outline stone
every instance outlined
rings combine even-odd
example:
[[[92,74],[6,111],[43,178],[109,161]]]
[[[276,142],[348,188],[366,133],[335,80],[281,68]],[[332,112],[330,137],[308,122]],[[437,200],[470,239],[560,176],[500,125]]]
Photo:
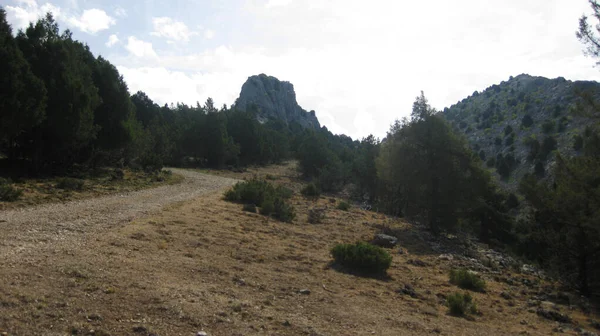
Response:
[[[512,299],[512,296],[507,292],[501,292],[500,296],[505,299],[508,300]]]
[[[311,291],[308,289],[302,289],[297,292],[302,295],[307,295],[311,294]]]
[[[397,238],[389,235],[383,234],[379,233],[381,234],[376,234],[374,238],[371,243],[374,245],[386,248],[392,248],[397,244],[398,240]]]
[[[196,336],[208,336],[208,333],[204,331],[201,331],[197,332]]]
[[[536,312],[537,314],[538,315],[547,319],[555,321],[562,323],[571,323],[571,318],[568,316],[559,312],[554,310],[550,310],[542,308],[538,308]]]
[[[296,122],[305,128],[318,129],[321,127],[314,111],[308,112],[298,105],[293,84],[264,74],[249,77],[242,87],[239,98],[235,101],[235,108],[241,111],[248,111],[256,109],[258,122],[264,123],[271,119],[279,120],[288,125],[293,122]]]
[[[410,284],[405,284],[403,288],[396,290],[397,293],[412,296],[410,297],[416,298],[418,295],[414,289]]]
[[[452,261],[454,258],[452,254],[440,254],[442,255],[438,256],[438,259],[443,260]]]
[[[424,267],[428,266],[429,265],[421,260],[417,259],[409,259],[407,263],[408,263],[415,266]]]

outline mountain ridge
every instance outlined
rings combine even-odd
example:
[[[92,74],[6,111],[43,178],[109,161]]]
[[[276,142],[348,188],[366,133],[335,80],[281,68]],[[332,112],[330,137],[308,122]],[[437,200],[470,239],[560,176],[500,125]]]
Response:
[[[574,114],[582,99],[581,94],[585,92],[595,99],[600,98],[600,83],[591,81],[571,81],[559,76],[553,79],[525,74],[520,74],[498,84],[492,85],[481,92],[477,91],[441,112],[443,117],[450,122],[457,131],[467,138],[469,144],[485,163],[499,177],[499,181],[506,189],[515,190],[521,177],[528,173],[534,173],[541,177],[545,176],[550,167],[554,164],[554,151],[558,150],[568,156],[577,155],[581,149],[576,149],[575,142],[585,131],[588,118]]]

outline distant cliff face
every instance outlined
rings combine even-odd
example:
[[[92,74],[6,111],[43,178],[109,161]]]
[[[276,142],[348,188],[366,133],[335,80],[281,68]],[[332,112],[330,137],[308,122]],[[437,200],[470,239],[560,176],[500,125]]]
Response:
[[[314,111],[307,112],[298,105],[293,85],[289,82],[281,81],[274,77],[262,74],[249,77],[247,81],[243,84],[239,98],[236,100],[235,107],[239,110],[247,111],[255,106],[257,110],[257,116],[260,122],[265,122],[271,119],[277,119],[283,121],[286,125],[295,122],[306,128],[320,128],[320,124],[316,116]]]
[[[471,146],[489,168],[499,174],[501,184],[509,189],[515,190],[522,176],[527,173],[535,173],[540,176],[544,176],[550,171],[554,161],[553,151],[559,150],[565,157],[580,154],[576,144],[578,137],[583,134],[589,119],[576,115],[572,111],[577,102],[581,100],[579,92],[586,91],[595,99],[600,99],[600,83],[580,81],[572,82],[562,78],[550,79],[522,74],[497,85],[493,85],[482,92],[475,92],[471,96],[444,110],[443,116],[458,130],[464,134]]]

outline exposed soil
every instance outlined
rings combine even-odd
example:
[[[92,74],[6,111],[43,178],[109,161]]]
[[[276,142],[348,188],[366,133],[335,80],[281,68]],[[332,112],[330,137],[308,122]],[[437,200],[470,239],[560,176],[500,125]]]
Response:
[[[472,293],[481,313],[468,319],[448,315],[443,297],[459,289],[448,283],[448,273],[459,261],[442,259],[414,234],[414,227],[402,221],[355,208],[346,211],[336,210],[337,198],[323,197],[313,203],[295,194],[291,201],[296,208],[297,216],[293,223],[282,223],[254,213],[243,212],[241,205],[222,201],[222,192],[239,178],[268,174],[273,183],[282,183],[297,191],[300,186],[293,165],[255,169],[245,173],[223,173],[219,176],[183,170],[173,170],[187,179],[181,184],[63,204],[45,205],[25,210],[0,212],[0,334],[17,335],[193,335],[202,330],[211,335],[485,335],[550,335],[561,326],[537,315],[528,304],[532,292],[549,284],[529,275],[507,272],[498,276],[484,275],[488,284],[487,293]],[[341,272],[331,265],[330,248],[336,243],[371,239],[384,226],[399,233],[403,254],[398,248],[390,249],[394,260],[386,278],[368,278]],[[573,318],[576,324],[589,330],[588,317],[577,309],[556,305],[557,309]],[[325,208],[326,217],[322,224],[308,224],[307,211],[315,207]],[[535,288],[506,283],[506,279],[529,279],[539,285]],[[414,297],[401,291],[407,284],[414,290]],[[576,334],[575,330],[564,327],[566,333]]]

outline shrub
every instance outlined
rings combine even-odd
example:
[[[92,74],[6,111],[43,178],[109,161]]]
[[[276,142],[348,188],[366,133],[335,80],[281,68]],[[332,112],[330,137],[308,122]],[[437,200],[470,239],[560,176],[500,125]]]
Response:
[[[248,212],[256,213],[256,205],[252,204],[244,204],[242,210]]]
[[[274,210],[273,217],[281,221],[286,222],[292,222],[295,217],[295,210],[293,206],[284,201],[284,199],[280,197],[276,197],[274,201]]]
[[[292,190],[281,186],[275,187],[267,181],[254,178],[250,180],[238,183],[224,193],[225,200],[233,202],[242,202],[246,204],[253,204],[261,208],[259,213],[268,216],[270,215],[279,220],[286,222],[291,222],[295,216],[294,208],[285,201],[292,196]]]
[[[306,186],[302,188],[301,193],[304,197],[309,198],[318,198],[320,195],[320,191],[318,187],[313,183],[310,183],[306,185]]]
[[[453,269],[450,273],[450,283],[458,286],[464,289],[482,292],[485,291],[486,284],[484,280],[478,275],[466,269]]]
[[[495,140],[495,145],[497,146],[501,146],[502,144],[502,139],[500,137],[496,137]]]
[[[0,178],[0,201],[12,202],[18,200],[22,194],[22,191],[15,188],[11,185],[12,183],[13,182],[9,179]]]
[[[504,132],[505,136],[507,136],[513,132],[513,128],[509,125],[508,125],[504,128]]]
[[[522,119],[522,126],[526,128],[528,128],[532,126],[534,122],[531,116],[527,114]]]
[[[111,180],[123,180],[125,175],[124,171],[122,169],[116,168],[110,172],[110,176]]]
[[[539,152],[539,157],[541,160],[545,160],[549,154],[553,151],[557,149],[557,142],[555,138],[551,136],[546,136],[548,137],[545,137],[542,143],[540,153]]]
[[[67,190],[74,190],[78,191],[83,189],[84,184],[84,180],[69,177],[59,178],[57,185],[55,186],[60,189]]]
[[[308,222],[312,224],[318,224],[322,222],[322,221],[325,217],[325,213],[323,209],[309,209],[308,214]]]
[[[537,161],[534,166],[534,171],[535,175],[541,178],[545,176],[545,168],[543,162],[539,161]]]
[[[556,124],[554,120],[546,120],[542,125],[542,131],[547,134],[551,133],[554,131],[555,127]]]
[[[583,137],[579,135],[575,135],[574,138],[574,140],[573,149],[577,151],[581,150],[583,148],[584,140],[583,142]]]
[[[491,157],[493,158],[491,158],[486,161],[486,166],[489,168],[491,168],[495,166],[496,162],[495,158]]]
[[[505,144],[506,146],[510,146],[513,145],[514,141],[514,134],[510,136],[505,139]]]
[[[350,208],[350,204],[344,201],[340,201],[342,202],[339,202],[336,208],[343,211],[348,211]]]
[[[363,242],[358,242],[354,244],[339,244],[332,248],[331,253],[337,263],[352,270],[365,273],[378,274],[384,273],[391,265],[392,258],[385,249]]]
[[[509,209],[513,209],[519,206],[520,204],[520,203],[517,196],[513,193],[510,193],[507,198],[506,201],[506,205]]]
[[[447,303],[449,310],[450,314],[457,316],[463,316],[468,313],[475,314],[477,313],[477,307],[472,297],[469,293],[462,294],[457,292],[452,294],[448,295],[447,299]]]

